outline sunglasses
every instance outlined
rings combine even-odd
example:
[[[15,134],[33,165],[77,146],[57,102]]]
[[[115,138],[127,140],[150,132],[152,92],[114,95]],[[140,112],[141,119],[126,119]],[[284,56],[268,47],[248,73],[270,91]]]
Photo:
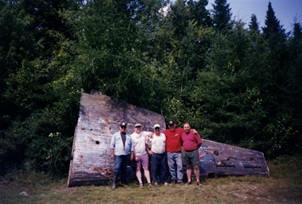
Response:
[[[126,126],[121,126],[121,128],[125,128],[126,130]]]

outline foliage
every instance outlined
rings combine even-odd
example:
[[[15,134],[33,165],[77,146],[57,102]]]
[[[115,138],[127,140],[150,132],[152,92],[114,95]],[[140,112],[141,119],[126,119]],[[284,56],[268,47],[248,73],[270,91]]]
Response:
[[[248,29],[239,21],[232,20],[230,5],[224,0],[215,0],[212,11],[206,10],[207,0],[194,1],[190,0],[178,1],[123,0],[85,1],[78,0],[50,1],[12,1],[0,0],[0,159],[1,175],[13,169],[39,170],[54,173],[67,174],[72,138],[77,119],[80,93],[99,91],[107,95],[122,99],[132,104],[163,114],[167,120],[174,119],[179,126],[186,120],[206,138],[262,151],[270,158],[275,158],[281,155],[292,155],[302,151],[301,127],[302,81],[302,34],[301,23],[294,21],[293,32],[286,33],[276,16],[271,2],[269,2],[264,27],[260,29],[255,15],[251,15],[251,22]]]
[[[213,9],[212,13],[213,17],[213,24],[216,29],[221,30],[227,29],[231,28],[231,18],[232,14],[231,11],[230,6],[227,2],[227,0],[215,0],[213,5]]]

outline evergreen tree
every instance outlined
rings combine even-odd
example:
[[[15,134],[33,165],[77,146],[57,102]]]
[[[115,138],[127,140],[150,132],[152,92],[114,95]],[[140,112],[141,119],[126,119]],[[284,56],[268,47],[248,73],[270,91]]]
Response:
[[[267,60],[267,64],[265,72],[266,80],[262,85],[262,91],[264,102],[264,106],[267,112],[266,120],[265,124],[268,124],[264,128],[264,134],[267,138],[268,151],[268,155],[273,157],[284,152],[288,152],[291,148],[286,144],[293,135],[291,122],[292,120],[292,108],[288,106],[288,99],[285,92],[286,86],[288,80],[287,77],[289,61],[288,47],[286,43],[287,36],[279,21],[276,17],[270,1],[269,3],[265,23],[265,25],[262,29],[264,38],[268,47]]]
[[[190,18],[190,13],[188,8],[186,4],[186,1],[182,0],[178,0],[174,3],[176,4],[171,5],[171,12],[169,13],[174,29],[174,36],[178,38],[179,40],[183,37],[181,36],[185,36],[185,29],[188,25]]]
[[[255,14],[252,14],[250,23],[249,24],[249,29],[254,32],[259,32],[259,24],[257,20],[257,18]]]
[[[200,1],[189,0],[187,3],[191,16],[192,16],[191,19],[196,20],[200,26],[212,26],[212,21],[210,16],[210,12],[206,9],[206,7],[208,4],[208,0],[198,0]]]
[[[301,24],[296,22],[293,27],[293,34],[289,40],[289,48],[290,62],[288,65],[287,79],[287,84],[285,88],[286,95],[285,96],[287,99],[287,106],[291,108],[292,118],[291,125],[293,129],[294,134],[289,140],[287,145],[289,146],[292,153],[302,152],[302,142],[301,138],[302,126],[302,110],[301,106],[302,102],[302,28]]]
[[[188,97],[194,102],[192,106],[193,112],[191,112],[190,118],[195,126],[201,125],[202,131],[208,137],[214,140],[243,146],[250,147],[254,136],[260,126],[264,112],[261,106],[261,97],[259,88],[250,81],[251,77],[248,64],[250,59],[248,33],[244,29],[242,24],[238,23],[233,31],[228,32],[227,34],[216,34],[213,43],[211,51],[207,59],[209,59],[207,69],[200,70],[196,81],[197,85]]]
[[[232,26],[231,21],[231,17],[232,15],[230,6],[227,2],[227,0],[215,0],[214,3],[213,5],[212,3],[213,8],[212,12],[213,24],[215,28],[219,30],[230,29]]]

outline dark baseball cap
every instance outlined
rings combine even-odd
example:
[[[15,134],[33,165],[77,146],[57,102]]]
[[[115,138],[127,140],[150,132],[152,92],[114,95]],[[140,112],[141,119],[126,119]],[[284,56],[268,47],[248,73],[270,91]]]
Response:
[[[172,120],[171,119],[168,123],[169,126],[171,126],[175,125],[175,122]]]
[[[120,125],[120,127],[126,127],[127,125],[127,123],[125,122],[121,122]]]

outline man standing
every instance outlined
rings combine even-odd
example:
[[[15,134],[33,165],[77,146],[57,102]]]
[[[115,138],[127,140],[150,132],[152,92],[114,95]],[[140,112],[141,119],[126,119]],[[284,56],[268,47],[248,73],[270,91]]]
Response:
[[[169,128],[162,132],[165,134],[166,138],[166,146],[167,158],[169,170],[171,175],[172,183],[177,183],[182,184],[183,182],[183,167],[181,155],[181,136],[184,131],[182,128],[176,128],[174,121],[169,121],[168,126]]]
[[[191,166],[193,165],[195,177],[196,177],[196,184],[199,185],[200,183],[199,159],[199,154],[198,150],[202,143],[202,141],[200,135],[196,132],[192,131],[189,123],[184,123],[184,133],[182,133],[181,138],[183,150],[182,151],[182,155],[183,163],[186,167],[186,171],[188,180],[187,184],[191,184],[192,182],[191,178],[192,174],[192,168]]]
[[[141,132],[141,124],[137,123],[136,125],[135,123],[135,129],[133,134],[131,134],[131,138],[133,146],[134,153],[134,157],[136,162],[136,176],[138,180],[140,188],[144,187],[143,186],[141,170],[141,166],[142,166],[144,171],[144,175],[147,181],[150,188],[152,187],[150,176],[149,167],[148,169],[149,163],[149,157],[147,151],[146,152],[147,146],[147,136],[148,135],[143,132]]]
[[[148,152],[151,156],[151,163],[153,179],[155,185],[157,185],[160,183],[165,184],[163,185],[168,185],[167,180],[167,157],[165,149],[166,147],[166,136],[162,133],[160,131],[160,125],[155,123],[154,128],[154,133],[151,134],[148,138],[148,143],[151,147],[150,149],[148,146]]]
[[[110,150],[111,158],[114,159],[114,168],[113,170],[114,174],[113,178],[112,189],[118,188],[117,187],[117,181],[119,174],[120,174],[122,182],[124,186],[128,186],[128,183],[126,179],[127,170],[127,166],[129,163],[130,159],[133,159],[133,150],[131,138],[126,132],[126,129],[127,123],[123,122],[121,123],[120,124],[120,129],[118,132],[114,133],[111,139],[110,148]],[[130,155],[131,152],[131,157]]]

